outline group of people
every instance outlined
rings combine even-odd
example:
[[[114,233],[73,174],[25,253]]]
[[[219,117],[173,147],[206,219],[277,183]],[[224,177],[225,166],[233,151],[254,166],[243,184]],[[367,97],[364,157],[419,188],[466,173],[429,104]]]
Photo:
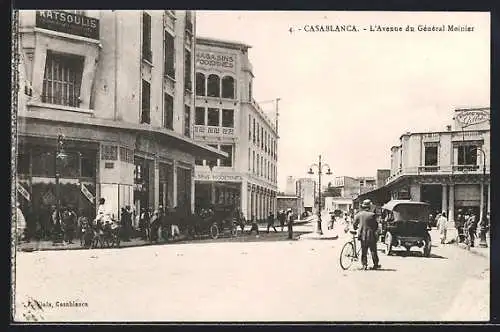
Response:
[[[459,243],[464,243],[468,240],[470,247],[474,247],[477,232],[487,233],[489,230],[489,221],[490,217],[488,211],[484,218],[479,221],[475,213],[470,209],[465,210],[459,209],[457,216],[454,221],[454,225],[457,230]],[[438,213],[436,217],[436,225],[440,233],[440,240],[441,244],[446,244],[447,231],[448,227],[448,221],[446,212],[443,211],[442,213]]]

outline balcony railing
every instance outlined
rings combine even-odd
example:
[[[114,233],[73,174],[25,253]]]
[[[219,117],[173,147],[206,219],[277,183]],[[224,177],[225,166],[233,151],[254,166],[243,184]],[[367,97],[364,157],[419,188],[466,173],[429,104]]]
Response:
[[[483,138],[482,132],[478,131],[465,131],[463,132],[456,132],[452,134],[452,141],[472,140],[482,140]]]
[[[423,141],[427,142],[431,141],[432,142],[438,142],[440,140],[440,136],[439,133],[425,133],[427,134],[423,134]]]
[[[198,137],[203,136],[219,136],[230,137],[234,136],[234,128],[223,127],[213,126],[195,125],[194,130],[194,135]]]
[[[411,167],[399,169],[396,173],[392,174],[386,181],[386,185],[387,184],[402,176],[407,175],[422,175],[429,174],[444,175],[467,174],[482,174],[483,170],[483,165],[481,164],[479,165],[456,165],[434,166],[425,166]],[[490,165],[486,164],[486,173],[489,174],[490,172]]]

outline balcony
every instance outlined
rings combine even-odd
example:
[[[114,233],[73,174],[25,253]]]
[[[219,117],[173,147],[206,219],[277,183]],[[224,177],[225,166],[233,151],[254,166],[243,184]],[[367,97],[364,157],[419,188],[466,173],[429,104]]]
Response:
[[[386,181],[386,185],[390,183],[402,176],[406,176],[431,175],[448,175],[471,174],[483,174],[483,164],[478,165],[456,165],[434,166],[425,166],[411,167],[399,169],[396,173],[392,174]],[[490,165],[486,164],[486,174],[490,174]]]
[[[223,127],[213,126],[195,125],[194,128],[194,134],[195,138],[212,137],[234,137],[235,133],[233,128]]]
[[[424,142],[438,142],[440,141],[440,137],[439,133],[426,133],[422,135],[422,138]]]
[[[452,141],[456,142],[457,141],[470,141],[483,140],[483,135],[481,131],[466,131],[462,132],[454,132],[452,135]]]
[[[435,173],[440,171],[440,166],[434,165],[436,166],[419,166],[418,168],[418,172],[421,173]]]

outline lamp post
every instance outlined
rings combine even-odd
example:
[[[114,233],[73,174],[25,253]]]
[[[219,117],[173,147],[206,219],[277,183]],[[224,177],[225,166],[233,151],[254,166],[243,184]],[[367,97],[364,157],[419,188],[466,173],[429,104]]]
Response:
[[[58,135],[57,142],[56,154],[55,167],[55,175],[56,197],[56,217],[57,233],[55,236],[54,243],[61,243],[61,223],[60,212],[61,208],[60,201],[60,173],[59,160],[64,160],[67,156],[64,150],[64,139],[65,139],[64,135]]]
[[[325,174],[328,175],[332,175],[329,164],[322,164],[321,157],[321,155],[319,155],[319,159],[318,164],[315,163],[311,165],[308,174],[314,174],[312,167],[317,167],[318,171],[318,212],[317,231],[316,231],[319,235],[323,235],[321,224],[322,220],[321,219],[321,182],[322,168],[327,166],[328,170]]]
[[[482,178],[483,190],[481,194],[483,197],[483,206],[481,207],[482,211],[482,217],[480,221],[480,241],[479,246],[482,247],[488,247],[486,240],[485,217],[486,219],[487,209],[487,202],[488,198],[486,194],[486,156],[485,152],[482,148],[478,147],[477,146],[477,150],[482,152],[483,158],[483,174]]]

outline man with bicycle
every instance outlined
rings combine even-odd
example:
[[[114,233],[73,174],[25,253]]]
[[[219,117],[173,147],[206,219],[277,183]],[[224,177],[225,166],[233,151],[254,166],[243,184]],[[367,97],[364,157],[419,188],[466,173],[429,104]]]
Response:
[[[381,268],[377,252],[377,245],[378,235],[377,237],[378,224],[375,213],[371,212],[370,210],[372,203],[368,198],[361,203],[361,211],[356,214],[354,218],[353,228],[357,230],[359,225],[358,239],[361,241],[361,259],[363,270],[367,270],[367,252],[370,250],[373,262],[373,270]]]

